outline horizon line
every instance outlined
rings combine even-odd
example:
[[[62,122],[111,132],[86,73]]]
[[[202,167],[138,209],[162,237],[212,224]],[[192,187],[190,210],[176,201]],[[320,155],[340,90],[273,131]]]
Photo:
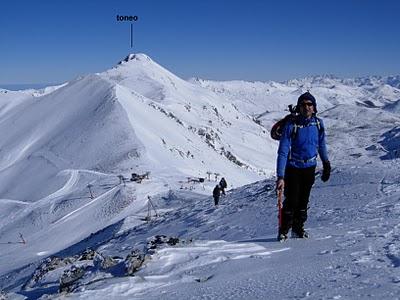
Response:
[[[296,77],[284,80],[260,80],[238,79],[211,79],[203,78],[196,76],[190,77],[183,80],[197,79],[206,81],[227,82],[231,81],[256,82],[263,82],[261,83],[272,82],[283,83],[294,80],[299,80],[318,77],[326,78],[330,78],[344,80],[352,79],[375,78],[379,78],[400,77],[400,72],[399,74],[385,75],[366,75],[351,77],[344,77],[333,74],[325,73],[327,74],[321,74],[309,75],[302,77]],[[42,83],[0,83],[0,89],[4,89],[12,91],[24,90],[29,89],[39,89],[63,84],[72,80],[67,80],[62,82]],[[77,78],[83,76],[90,75],[88,74],[84,75],[79,75],[74,78]]]

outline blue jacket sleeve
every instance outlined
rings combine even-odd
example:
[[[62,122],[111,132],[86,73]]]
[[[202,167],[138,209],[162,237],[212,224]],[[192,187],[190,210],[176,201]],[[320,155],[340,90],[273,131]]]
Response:
[[[328,155],[325,138],[325,128],[322,119],[319,119],[321,128],[319,132],[319,141],[318,152],[320,157],[323,162],[329,161]]]
[[[277,165],[277,177],[279,178],[283,178],[284,176],[285,171],[288,158],[290,152],[291,140],[291,133],[293,126],[294,125],[289,122],[287,122],[283,131],[283,133],[281,137],[278,150]]]

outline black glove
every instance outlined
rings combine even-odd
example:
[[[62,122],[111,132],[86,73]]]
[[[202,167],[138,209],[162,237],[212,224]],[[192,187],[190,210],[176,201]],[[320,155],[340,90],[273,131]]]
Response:
[[[322,181],[325,182],[329,180],[331,171],[331,166],[329,161],[325,161],[324,163],[323,161],[323,170],[321,178]]]

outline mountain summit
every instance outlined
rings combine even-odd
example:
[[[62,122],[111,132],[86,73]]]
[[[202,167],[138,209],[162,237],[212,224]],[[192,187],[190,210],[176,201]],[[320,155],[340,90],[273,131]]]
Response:
[[[132,60],[143,61],[147,61],[151,62],[152,61],[150,57],[145,54],[141,53],[137,53],[139,54],[131,54],[127,55],[124,59],[119,62],[118,64],[123,64],[124,62],[128,62]]]

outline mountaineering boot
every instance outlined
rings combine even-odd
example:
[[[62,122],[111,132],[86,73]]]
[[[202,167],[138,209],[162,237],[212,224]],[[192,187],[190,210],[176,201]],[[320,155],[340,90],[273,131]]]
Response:
[[[296,231],[292,230],[292,234],[291,237],[294,238],[308,238],[309,236],[308,232],[303,229],[302,230]]]
[[[283,242],[287,240],[288,238],[287,234],[281,233],[279,233],[277,239],[279,242]]]

